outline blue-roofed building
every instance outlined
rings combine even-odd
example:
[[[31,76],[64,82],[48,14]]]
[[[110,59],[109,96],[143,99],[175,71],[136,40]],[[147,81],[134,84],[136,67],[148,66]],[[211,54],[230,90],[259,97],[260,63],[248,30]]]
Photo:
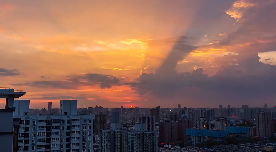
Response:
[[[242,138],[248,137],[249,133],[249,127],[227,127],[228,136]]]
[[[248,127],[227,127],[227,129],[225,130],[216,130],[198,129],[186,129],[186,135],[189,141],[196,143],[206,142],[207,140],[211,138],[215,141],[222,141],[226,140],[226,137],[229,136],[242,138],[244,137],[248,137],[249,129]]]
[[[216,141],[224,141],[226,139],[227,135],[227,131],[210,130],[204,129],[186,129],[186,134],[188,138],[188,140],[193,141],[191,142],[197,143],[206,142],[209,138],[213,138]]]
[[[249,132],[249,128],[247,127],[227,127],[227,132],[230,133],[234,134],[245,133],[247,134]]]

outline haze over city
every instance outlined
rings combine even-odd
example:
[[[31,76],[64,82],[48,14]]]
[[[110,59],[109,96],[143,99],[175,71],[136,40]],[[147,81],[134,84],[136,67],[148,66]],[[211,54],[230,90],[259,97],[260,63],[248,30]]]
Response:
[[[31,108],[45,108],[48,102],[53,102],[53,107],[59,107],[60,99],[78,99],[78,107],[100,106],[107,107],[157,107],[176,107],[178,103],[186,107],[216,107],[220,105],[238,107],[242,105],[249,105],[253,107],[263,107],[265,102],[270,107],[275,106],[276,76],[276,28],[276,0],[181,0],[177,1],[159,0],[114,0],[85,0],[81,1],[65,0],[56,1],[52,0],[21,1],[17,0],[0,0],[0,87],[14,88],[27,92],[23,99],[29,99]],[[4,107],[5,101],[1,100],[0,106]]]

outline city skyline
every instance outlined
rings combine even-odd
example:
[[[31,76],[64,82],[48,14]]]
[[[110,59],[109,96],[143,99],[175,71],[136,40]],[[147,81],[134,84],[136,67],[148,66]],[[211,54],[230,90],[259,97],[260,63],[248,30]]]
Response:
[[[168,1],[164,0],[141,1],[135,0],[124,0],[104,2],[99,0],[91,1],[86,0],[81,2],[73,1],[32,1],[0,0],[0,57],[0,87],[7,87],[23,90],[28,93],[23,98],[31,101],[31,108],[47,108],[47,102],[53,102],[53,108],[58,107],[59,101],[65,99],[77,99],[79,108],[100,106],[105,107],[154,107],[158,106],[172,108],[179,104],[183,107],[215,107],[219,105],[239,107],[246,105],[254,107],[262,107],[266,102],[269,108],[274,106],[276,86],[276,66],[275,54],[276,49],[275,12],[276,2],[272,0],[263,1],[257,0],[215,0],[211,1],[199,0]],[[0,99],[0,107],[4,107],[5,101]]]

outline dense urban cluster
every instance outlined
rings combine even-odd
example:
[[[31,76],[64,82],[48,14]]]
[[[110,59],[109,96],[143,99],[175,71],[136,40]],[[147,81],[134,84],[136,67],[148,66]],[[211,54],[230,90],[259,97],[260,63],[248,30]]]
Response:
[[[4,125],[0,125],[0,146],[10,147],[15,151],[43,151],[58,152],[62,151],[83,152],[155,152],[159,151],[162,152],[173,151],[177,152],[192,151],[271,151],[275,150],[276,121],[276,107],[269,108],[266,104],[262,107],[253,108],[248,105],[243,105],[239,108],[230,106],[224,107],[220,104],[218,108],[193,108],[183,107],[179,104],[176,108],[161,108],[160,106],[153,108],[126,107],[114,108],[106,108],[99,106],[84,108],[77,108],[78,100],[60,100],[60,108],[52,108],[52,103],[48,102],[48,109],[30,109],[30,100],[13,100],[25,94],[25,92],[17,92],[12,89],[0,89],[0,98],[6,98],[6,108],[0,110],[0,117]]]

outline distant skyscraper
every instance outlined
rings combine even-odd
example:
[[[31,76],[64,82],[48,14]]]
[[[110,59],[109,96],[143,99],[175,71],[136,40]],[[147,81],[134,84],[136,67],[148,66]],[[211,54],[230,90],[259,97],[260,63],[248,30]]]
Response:
[[[249,108],[249,106],[247,105],[242,105],[242,109]]]
[[[103,130],[107,129],[107,124],[106,115],[105,115],[101,113],[96,115],[95,116],[95,117],[93,121],[93,125],[94,133],[95,135],[99,135],[101,132],[101,130]]]
[[[61,114],[64,115],[77,115],[77,100],[60,100],[60,104]]]
[[[257,113],[256,116],[256,135],[259,137],[269,138],[271,135],[271,130],[270,126],[271,128],[270,122],[271,124],[271,118],[270,113],[260,112],[262,113]]]
[[[219,105],[219,109],[222,109],[222,105]]]
[[[153,116],[136,116],[135,119],[135,130],[138,131],[155,131],[155,117]]]
[[[261,112],[261,108],[247,108],[243,109],[244,111],[244,119],[247,120],[251,120],[256,118],[256,114]]]
[[[111,115],[111,129],[116,130],[121,129],[120,113],[120,109],[113,109]]]
[[[271,128],[270,126],[271,130],[271,137],[274,138],[276,137],[276,119],[272,119],[271,122]]]
[[[206,109],[206,118],[208,121],[216,119],[215,118],[215,110],[213,109]]]
[[[159,144],[166,144],[175,143],[177,142],[178,130],[178,124],[175,122],[161,122],[159,126]]]
[[[267,108],[267,103],[266,105],[265,103],[263,108],[267,109],[265,108]]]
[[[178,105],[178,109],[181,109],[181,105],[179,103]]]
[[[48,102],[48,112],[51,113],[52,111],[52,102]]]
[[[160,106],[159,106],[155,108],[151,108],[150,111],[150,115],[155,117],[155,122],[160,122]]]
[[[189,128],[193,128],[193,124],[192,120],[188,118],[186,116],[182,117],[179,121],[178,119],[177,126],[177,130],[178,128],[177,134],[178,132],[177,137],[177,141],[180,142],[185,142],[187,141],[186,136],[186,129]]]

